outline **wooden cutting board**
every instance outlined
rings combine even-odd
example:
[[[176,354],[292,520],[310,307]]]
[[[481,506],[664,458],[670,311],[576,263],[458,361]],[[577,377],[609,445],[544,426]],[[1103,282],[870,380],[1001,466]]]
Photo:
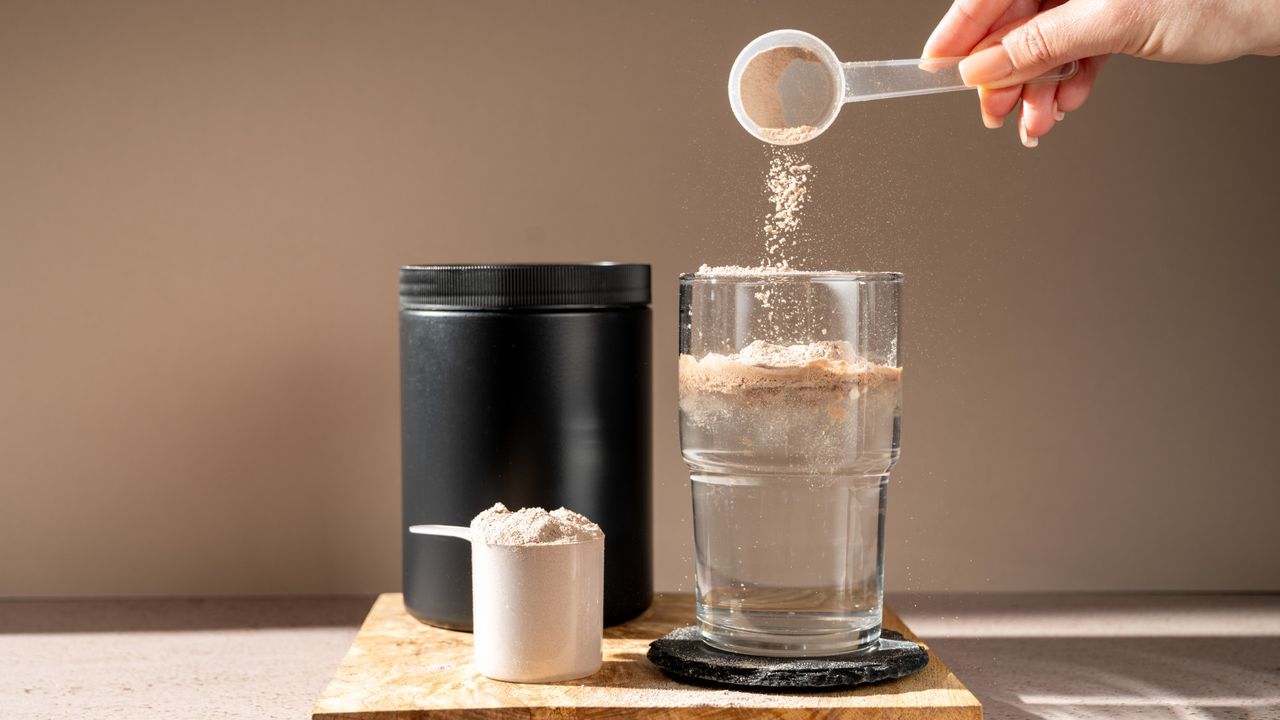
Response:
[[[345,659],[314,708],[313,720],[509,719],[642,718],[646,720],[768,717],[788,720],[841,718],[981,720],[982,705],[931,651],[929,665],[919,673],[899,680],[845,691],[820,693],[748,692],[686,685],[667,678],[645,658],[649,643],[679,625],[692,624],[695,605],[691,594],[663,594],[641,618],[605,631],[603,668],[592,677],[552,684],[515,684],[490,680],[477,674],[471,666],[471,635],[424,625],[405,612],[401,593],[387,593],[377,599]],[[885,609],[884,626],[916,639],[893,611]]]

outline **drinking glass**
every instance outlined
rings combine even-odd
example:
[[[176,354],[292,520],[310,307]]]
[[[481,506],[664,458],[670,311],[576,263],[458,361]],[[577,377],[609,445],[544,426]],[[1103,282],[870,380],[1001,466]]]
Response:
[[[808,657],[846,653],[868,648],[878,640],[881,628],[886,493],[889,474],[899,455],[902,362],[898,347],[902,275],[897,273],[790,273],[686,274],[680,279],[680,428],[682,453],[692,476],[698,626],[703,640],[715,648],[752,655]]]

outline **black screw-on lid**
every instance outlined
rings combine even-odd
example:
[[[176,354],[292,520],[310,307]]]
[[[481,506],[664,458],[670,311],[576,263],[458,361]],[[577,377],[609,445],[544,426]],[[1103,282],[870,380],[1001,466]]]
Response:
[[[593,263],[589,264],[541,264],[437,265],[403,266],[400,271],[400,307],[431,309],[559,309],[644,306],[650,303],[650,266],[646,264]]]

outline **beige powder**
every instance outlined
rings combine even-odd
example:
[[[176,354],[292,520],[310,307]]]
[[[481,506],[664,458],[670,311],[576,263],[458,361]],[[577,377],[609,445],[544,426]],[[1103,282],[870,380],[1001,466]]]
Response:
[[[796,272],[796,254],[800,247],[801,216],[809,195],[809,182],[814,170],[797,151],[773,146],[765,181],[770,209],[765,213],[761,227],[764,243],[764,259],[755,267],[731,266],[713,267],[703,264],[697,274],[722,277],[773,276],[781,278],[784,274]],[[771,326],[776,320],[786,324],[794,321],[801,308],[795,307],[774,297],[774,290],[767,284],[755,293],[755,299],[769,312],[767,318]]]
[[[809,196],[808,182],[813,168],[796,152],[779,148],[774,149],[766,179],[766,184],[773,210],[766,216],[763,228],[766,244],[765,264],[783,271],[793,266],[791,255],[797,244],[802,212]]]
[[[844,271],[829,270],[825,271],[810,271],[779,267],[763,264],[755,266],[738,266],[734,265],[714,266],[703,264],[699,268],[696,274],[701,276],[731,278],[751,278],[760,277],[782,279],[789,276],[821,277],[826,276],[841,276],[850,274]]]
[[[470,522],[473,537],[493,546],[518,546],[564,544],[586,542],[603,537],[603,533],[597,525],[585,517],[562,507],[549,512],[542,508],[525,508],[515,512],[510,511],[501,503],[497,503],[492,507],[481,512]]]
[[[817,134],[817,127],[823,124],[830,112],[836,85],[820,57],[810,49],[785,46],[768,49],[754,56],[743,70],[739,86],[739,94],[744,112],[769,140],[783,144],[805,142]]]
[[[820,128],[808,124],[794,127],[774,128],[761,127],[757,128],[758,133],[770,142],[779,145],[793,145],[807,142],[820,133]]]
[[[885,384],[899,382],[903,369],[872,364],[857,355],[851,344],[845,341],[819,341],[806,344],[782,345],[756,340],[738,352],[726,355],[711,353],[700,359],[686,354],[679,357],[679,387],[682,398],[706,393],[739,395],[769,393],[792,393],[805,390],[834,391],[842,395],[858,395]],[[789,400],[800,399],[795,395],[788,395]]]
[[[679,400],[682,439],[687,448],[704,449],[719,457],[739,456],[758,466],[816,469],[819,474],[833,468],[876,474],[887,472],[896,452],[896,428],[901,406],[902,368],[880,365],[858,355],[853,345],[846,341],[817,341],[790,345],[756,340],[735,353],[708,353],[700,358],[683,353],[678,360]]]
[[[739,94],[745,114],[756,124],[760,135],[775,144],[765,178],[771,210],[766,214],[762,227],[765,243],[765,255],[760,267],[786,272],[795,266],[793,256],[797,243],[802,211],[808,199],[811,167],[798,152],[785,147],[807,141],[816,135],[829,114],[835,89],[834,82],[820,56],[808,48],[785,46],[772,48],[754,55],[744,68],[739,85]],[[773,309],[770,290],[764,289],[756,297],[765,308]]]
[[[741,350],[722,355],[715,351],[701,357],[680,355],[680,429],[683,446],[718,457],[738,457],[752,465],[827,473],[838,468],[855,473],[886,474],[897,452],[897,423],[902,405],[902,369],[875,363],[858,355],[849,341],[820,341],[789,344],[755,341]]]
[[[603,613],[604,536],[599,527],[584,517],[563,508],[549,512],[541,508],[526,508],[513,513],[500,503],[478,514],[471,522],[473,611],[473,664],[483,676],[510,682],[555,682],[593,675],[600,668]]]

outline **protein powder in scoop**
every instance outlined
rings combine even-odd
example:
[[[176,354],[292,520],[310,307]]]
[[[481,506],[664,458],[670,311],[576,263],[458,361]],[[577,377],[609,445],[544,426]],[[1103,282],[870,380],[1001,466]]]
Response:
[[[757,126],[757,133],[775,145],[792,145],[806,142],[821,132],[821,126],[830,112],[831,99],[835,91],[834,80],[820,57],[809,48],[782,46],[769,49],[754,56],[742,72],[739,91],[744,111]]]
[[[479,514],[472,520],[471,527],[473,538],[491,545],[518,546],[587,542],[603,538],[603,533],[598,525],[581,515],[562,507],[549,512],[541,508],[526,508],[513,512],[500,502]]]
[[[512,512],[499,503],[475,516],[471,524],[474,632],[474,662],[479,673],[497,680],[532,683],[553,682],[584,677],[595,673],[602,663],[604,535],[599,526],[580,514],[561,508],[550,512],[541,508],[527,508]]]

